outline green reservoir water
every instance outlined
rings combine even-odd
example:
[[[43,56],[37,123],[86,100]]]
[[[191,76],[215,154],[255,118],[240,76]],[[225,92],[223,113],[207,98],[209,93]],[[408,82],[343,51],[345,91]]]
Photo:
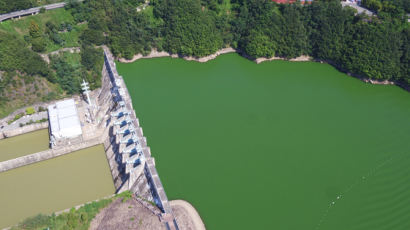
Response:
[[[27,217],[42,213],[49,214],[53,212],[62,210],[113,194],[115,190],[105,153],[102,145],[99,145],[45,161],[0,173],[0,228],[12,225]]]
[[[119,71],[124,77],[133,99],[134,107],[139,117],[157,163],[157,167],[169,199],[185,199],[195,205],[209,230],[243,229],[311,230],[359,230],[410,229],[410,94],[397,87],[369,85],[339,72],[329,65],[310,62],[299,63],[280,61],[268,62],[257,65],[235,54],[227,54],[207,63],[188,62],[180,59],[165,58],[140,60],[131,64],[118,64]]]
[[[46,150],[49,148],[49,138],[48,129],[41,129],[43,130],[36,131],[21,135],[13,137],[0,140],[0,162],[8,160],[30,154]]]

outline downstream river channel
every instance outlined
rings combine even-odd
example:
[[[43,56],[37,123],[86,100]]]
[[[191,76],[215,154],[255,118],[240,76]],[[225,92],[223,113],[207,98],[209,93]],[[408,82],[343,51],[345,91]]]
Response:
[[[115,190],[105,153],[102,144],[52,159],[0,173],[0,229],[17,223],[24,218],[42,213],[47,214],[69,208],[113,194]],[[35,145],[36,138],[27,138],[25,143],[20,142],[19,145]],[[24,135],[9,139],[18,138],[24,138]],[[41,140],[48,142],[48,138],[46,135],[46,139]],[[2,146],[4,140],[1,140],[0,146]],[[0,149],[1,154],[4,149]]]
[[[355,230],[410,229],[410,94],[396,86],[369,85],[339,72],[329,65],[311,62],[298,63],[282,61],[266,62],[258,65],[235,54],[227,54],[207,63],[190,62],[179,59],[164,58],[140,60],[131,64],[117,64],[120,74],[123,75],[133,99],[134,107],[143,127],[160,175],[169,199],[185,199],[195,205],[209,230],[243,229],[330,230]]]

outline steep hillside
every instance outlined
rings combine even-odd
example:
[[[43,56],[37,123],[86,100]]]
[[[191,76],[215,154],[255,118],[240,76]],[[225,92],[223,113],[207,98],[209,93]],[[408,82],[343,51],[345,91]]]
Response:
[[[76,21],[69,10],[63,9],[57,9],[37,15],[24,17],[17,20],[8,20],[0,24],[0,118],[16,109],[37,102],[46,101],[60,98],[80,92],[80,82],[84,79],[90,82],[92,89],[100,86],[100,75],[102,63],[102,51],[89,45],[80,44],[80,36],[87,27],[87,23]]]

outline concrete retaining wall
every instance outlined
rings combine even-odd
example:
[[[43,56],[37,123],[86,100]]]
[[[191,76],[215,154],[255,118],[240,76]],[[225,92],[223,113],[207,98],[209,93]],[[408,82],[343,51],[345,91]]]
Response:
[[[8,138],[19,135],[43,129],[48,128],[48,122],[44,122],[42,123],[37,123],[29,125],[28,125],[11,130],[0,132],[0,139],[7,138]]]
[[[101,138],[97,138],[92,140],[86,141],[79,144],[71,145],[56,149],[51,149],[36,153],[24,156],[6,161],[0,162],[0,173],[6,171],[16,168],[35,163],[53,158],[70,153],[76,151],[86,148],[101,144]]]
[[[57,101],[50,101],[48,102],[44,102],[38,103],[28,106],[23,107],[16,110],[11,113],[5,117],[0,119],[0,126],[6,126],[8,125],[8,121],[12,120],[16,115],[21,113],[25,113],[25,112],[27,108],[31,107],[35,109],[35,111],[38,111],[40,107],[47,109],[48,105],[54,104]]]

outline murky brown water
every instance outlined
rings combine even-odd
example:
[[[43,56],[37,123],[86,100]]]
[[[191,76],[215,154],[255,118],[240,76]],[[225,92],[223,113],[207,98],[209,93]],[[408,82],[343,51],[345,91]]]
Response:
[[[49,148],[49,139],[48,128],[40,130],[21,135],[13,137],[0,140],[0,161],[4,161],[45,150]]]
[[[0,173],[0,228],[16,224],[21,219],[41,213],[49,213],[70,208],[79,204],[94,200],[113,194],[115,191],[108,163],[102,145],[97,146],[75,152],[56,158]]]

